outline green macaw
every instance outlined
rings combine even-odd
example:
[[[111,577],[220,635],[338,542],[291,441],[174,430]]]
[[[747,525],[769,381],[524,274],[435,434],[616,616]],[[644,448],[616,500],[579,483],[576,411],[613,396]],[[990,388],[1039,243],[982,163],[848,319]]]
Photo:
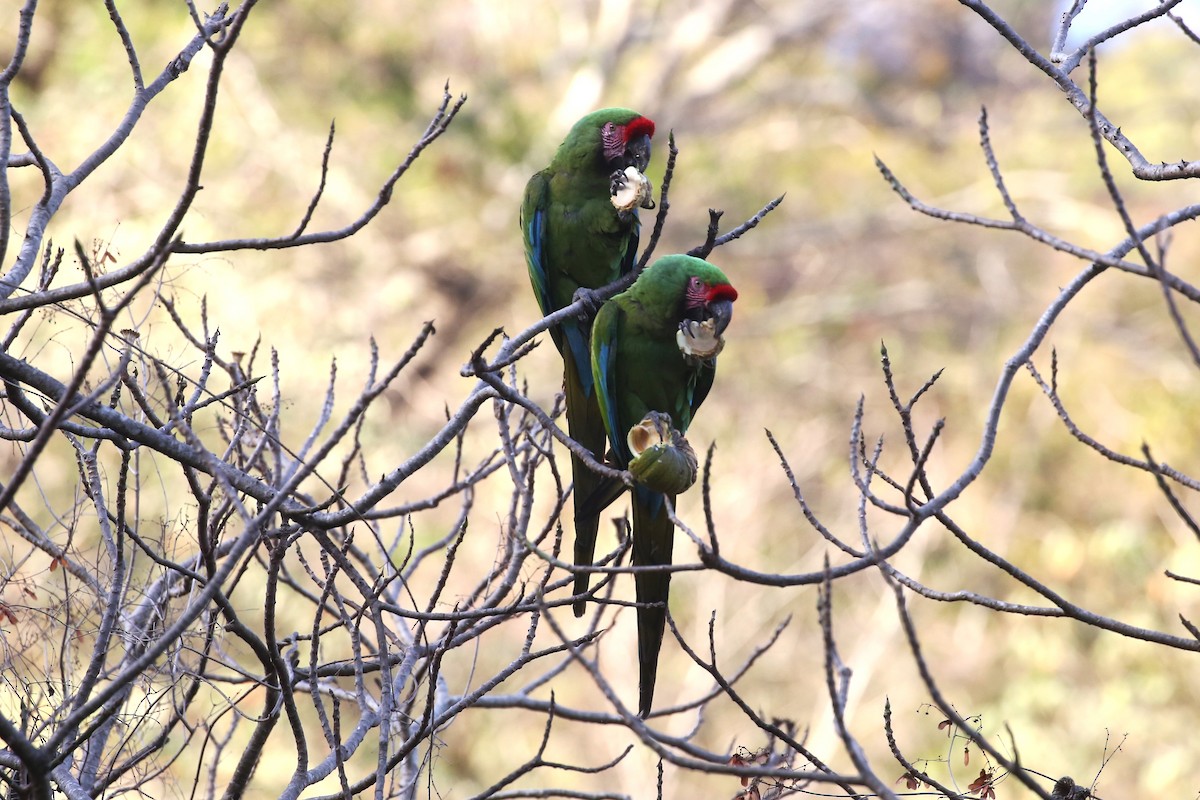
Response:
[[[575,123],[547,168],[535,174],[527,184],[520,216],[529,274],[540,309],[545,316],[571,303],[578,297],[591,298],[590,292],[610,283],[632,270],[639,241],[638,207],[653,208],[649,183],[641,173],[649,163],[655,123],[636,112],[621,108],[608,108],[591,113]],[[588,349],[589,327],[583,318],[571,318],[550,332],[563,358],[568,433],[599,460],[604,459],[605,431],[593,386]],[[574,563],[589,567],[593,561],[600,513],[580,515],[581,502],[595,491],[602,479],[572,454],[575,512]],[[577,574],[574,591],[577,596],[588,591],[589,575],[585,572]],[[585,602],[574,603],[574,615],[583,616]]]
[[[646,418],[654,412],[669,415],[671,425],[681,434],[686,433],[695,413],[708,394],[714,378],[716,357],[723,343],[721,335],[730,322],[737,292],[720,269],[701,259],[684,255],[669,255],[649,266],[629,289],[611,299],[598,312],[592,329],[591,352],[593,377],[614,460],[623,469],[635,458],[634,441],[645,436]],[[660,648],[664,635],[670,571],[646,571],[635,575],[638,608],[639,672],[639,714],[644,717],[651,711]],[[674,504],[675,494],[658,492],[639,482],[632,489],[633,565],[640,566],[671,564],[674,527],[667,514],[664,499]],[[589,507],[602,507],[620,493],[622,487],[611,481],[594,495]]]

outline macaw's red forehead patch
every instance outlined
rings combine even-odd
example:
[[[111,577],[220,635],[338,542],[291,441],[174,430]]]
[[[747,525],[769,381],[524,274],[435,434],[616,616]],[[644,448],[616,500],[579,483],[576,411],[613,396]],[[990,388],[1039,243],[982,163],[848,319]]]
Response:
[[[725,283],[708,287],[707,299],[710,303],[715,300],[727,300],[732,301],[736,300],[738,296],[738,292],[731,284]]]
[[[653,137],[655,130],[655,123],[647,117],[639,116],[630,122],[624,129],[624,137],[626,142],[639,137],[644,134],[648,136]]]

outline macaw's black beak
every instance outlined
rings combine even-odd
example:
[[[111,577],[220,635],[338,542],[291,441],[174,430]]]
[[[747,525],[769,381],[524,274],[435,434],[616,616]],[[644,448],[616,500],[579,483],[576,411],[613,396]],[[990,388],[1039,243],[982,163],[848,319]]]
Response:
[[[715,322],[714,336],[721,336],[732,320],[733,312],[733,300],[729,299],[714,300],[707,304],[707,310],[710,316]]]
[[[626,162],[625,166],[633,166],[640,172],[644,172],[651,159],[651,141],[649,135],[644,134],[629,141],[626,146],[625,153]]]

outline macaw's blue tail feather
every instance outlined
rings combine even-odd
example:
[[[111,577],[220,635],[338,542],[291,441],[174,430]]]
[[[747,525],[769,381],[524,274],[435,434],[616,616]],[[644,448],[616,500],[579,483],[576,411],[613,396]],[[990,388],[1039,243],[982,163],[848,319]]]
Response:
[[[635,578],[637,602],[648,606],[637,608],[638,628],[639,678],[639,716],[645,718],[651,711],[655,687],[658,661],[665,629],[670,579],[670,571],[656,572],[638,572]],[[671,565],[674,527],[666,511],[663,495],[639,486],[633,489],[633,565],[638,566]]]

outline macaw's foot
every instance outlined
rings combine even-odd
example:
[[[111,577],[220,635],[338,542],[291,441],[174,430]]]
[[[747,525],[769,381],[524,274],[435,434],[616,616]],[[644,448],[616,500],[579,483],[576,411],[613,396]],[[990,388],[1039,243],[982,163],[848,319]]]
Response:
[[[716,332],[717,320],[711,319],[699,321],[685,319],[680,324],[676,336],[676,340],[682,355],[688,363],[696,364],[706,361],[711,362],[722,350],[725,344],[725,339]]]
[[[621,171],[614,171],[610,177],[610,188],[611,202],[623,219],[636,213],[637,207],[651,209],[655,207],[652,185],[648,178],[635,167],[630,166]]]
[[[575,291],[572,298],[573,302],[582,302],[583,308],[578,316],[584,322],[590,321],[596,314],[604,301],[597,291],[581,287]]]

